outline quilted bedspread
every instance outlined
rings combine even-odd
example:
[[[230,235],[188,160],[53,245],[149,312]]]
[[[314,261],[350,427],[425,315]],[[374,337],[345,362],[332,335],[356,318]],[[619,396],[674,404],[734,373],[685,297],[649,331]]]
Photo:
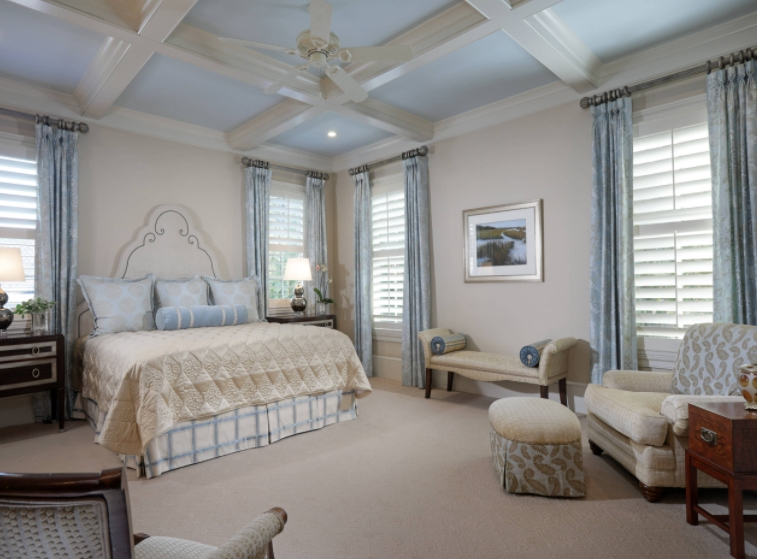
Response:
[[[372,390],[351,340],[344,334],[330,328],[257,322],[238,326],[167,331],[127,332],[103,335],[87,340],[83,357],[82,395],[95,401],[107,415],[97,442],[120,454],[142,455],[144,447],[155,437],[171,429],[176,423],[210,416],[251,405],[269,403],[293,397],[336,390],[355,390],[358,398],[367,396]]]

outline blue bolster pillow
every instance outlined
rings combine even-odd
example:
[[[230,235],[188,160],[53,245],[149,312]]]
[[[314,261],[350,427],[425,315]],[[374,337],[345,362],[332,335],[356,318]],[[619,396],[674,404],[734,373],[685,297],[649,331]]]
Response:
[[[466,337],[462,334],[449,334],[451,335],[437,336],[432,339],[431,344],[432,353],[436,355],[441,355],[447,353],[464,349],[466,345]]]
[[[243,305],[219,305],[213,306],[202,305],[186,307],[162,307],[156,312],[155,321],[158,330],[174,330],[192,328],[229,326],[247,323],[248,318],[247,308]]]
[[[540,361],[540,355],[543,350],[552,340],[550,338],[524,346],[520,351],[520,359],[525,366],[532,368],[537,367]]]

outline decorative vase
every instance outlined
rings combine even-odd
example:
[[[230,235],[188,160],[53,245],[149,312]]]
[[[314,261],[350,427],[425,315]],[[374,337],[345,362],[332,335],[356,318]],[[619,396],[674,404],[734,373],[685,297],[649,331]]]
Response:
[[[324,315],[328,314],[328,304],[326,303],[322,303],[318,302],[317,304],[316,302],[316,315]]]
[[[32,335],[40,336],[49,334],[49,312],[43,313],[32,313]]]
[[[739,387],[744,398],[746,400],[745,409],[752,411],[757,411],[757,363],[740,367],[740,372],[738,380]]]

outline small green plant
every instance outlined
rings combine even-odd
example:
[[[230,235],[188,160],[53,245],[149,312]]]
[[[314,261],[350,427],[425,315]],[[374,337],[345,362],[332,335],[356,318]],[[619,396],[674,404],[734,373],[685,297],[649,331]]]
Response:
[[[54,307],[56,303],[52,301],[49,301],[41,297],[30,299],[17,305],[15,311],[16,314],[41,314],[46,312]]]
[[[324,298],[320,289],[314,287],[314,291],[318,297],[318,299],[317,303],[330,304],[335,304],[334,300],[330,298]]]

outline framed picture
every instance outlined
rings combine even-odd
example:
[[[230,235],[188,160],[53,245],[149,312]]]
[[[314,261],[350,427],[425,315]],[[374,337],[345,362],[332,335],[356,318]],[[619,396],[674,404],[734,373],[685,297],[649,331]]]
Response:
[[[543,281],[542,199],[528,202],[465,210],[463,213],[464,231],[465,282],[488,282],[511,281],[518,282]]]

